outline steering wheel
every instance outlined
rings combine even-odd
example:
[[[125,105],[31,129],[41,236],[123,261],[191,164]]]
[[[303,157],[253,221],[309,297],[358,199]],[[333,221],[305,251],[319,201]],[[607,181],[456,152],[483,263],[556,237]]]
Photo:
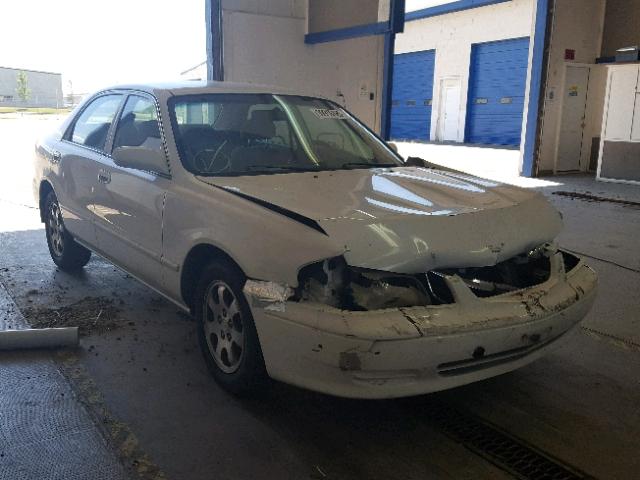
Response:
[[[194,165],[200,172],[213,174],[220,173],[228,169],[231,164],[231,159],[227,154],[222,152],[224,145],[223,143],[221,146],[216,149],[205,149],[198,152],[194,157]]]

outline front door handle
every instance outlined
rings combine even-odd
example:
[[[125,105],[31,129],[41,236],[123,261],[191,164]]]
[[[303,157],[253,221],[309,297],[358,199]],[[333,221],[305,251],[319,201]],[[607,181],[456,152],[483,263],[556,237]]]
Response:
[[[103,184],[107,184],[110,183],[111,179],[111,174],[107,170],[101,169],[99,172],[98,177],[98,181]]]

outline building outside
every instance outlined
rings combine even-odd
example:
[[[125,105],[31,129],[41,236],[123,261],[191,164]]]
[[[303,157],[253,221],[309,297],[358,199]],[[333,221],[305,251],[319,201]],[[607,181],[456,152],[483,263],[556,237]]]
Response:
[[[506,2],[500,2],[480,8],[442,13],[433,8],[420,9],[412,11],[408,8],[404,32],[396,36],[391,117],[391,138],[420,141],[459,142],[520,147],[525,105],[529,60],[530,40],[535,11],[535,0],[514,0]]]
[[[640,0],[405,0],[272,0],[268,2],[207,0],[207,30],[208,79],[275,85],[325,96],[346,107],[375,131],[389,139],[496,146],[514,151],[504,169],[530,176],[558,173],[598,171],[598,179],[640,182],[640,44]]]
[[[520,150],[524,155],[535,39],[544,50],[537,116],[537,131],[530,133],[535,145],[533,174],[591,171],[606,172],[612,180],[640,182],[640,97],[640,82],[638,78],[638,46],[640,42],[640,1],[607,0],[485,0],[435,1],[407,2],[404,32],[396,35],[391,106],[391,123],[390,134],[391,139],[427,142],[451,142],[509,147]],[[620,105],[611,103],[608,128],[603,123],[603,111],[618,92]],[[625,46],[631,53],[621,59],[615,52]],[[537,11],[544,15],[541,5],[546,5],[547,18],[537,19]],[[537,34],[546,23],[546,36]],[[420,2],[425,8],[410,8]]]
[[[44,107],[61,108],[63,105],[63,98],[61,74],[57,73],[4,67],[0,67],[0,107]],[[17,91],[18,83],[18,73],[25,72],[27,80],[27,87],[29,91],[29,98],[25,100],[20,99]]]

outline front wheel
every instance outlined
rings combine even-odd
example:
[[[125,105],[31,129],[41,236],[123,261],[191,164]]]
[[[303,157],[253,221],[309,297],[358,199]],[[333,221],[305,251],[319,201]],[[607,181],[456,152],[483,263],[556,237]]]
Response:
[[[68,271],[75,271],[80,269],[87,264],[91,256],[91,252],[87,249],[76,242],[65,228],[57,198],[52,190],[47,196],[45,202],[45,227],[47,242],[50,254],[55,264],[63,270]]]
[[[244,285],[244,277],[238,269],[230,265],[214,263],[208,266],[202,275],[196,291],[194,309],[197,322],[200,347],[208,367],[216,381],[224,388],[233,393],[238,394],[256,390],[263,386],[267,377],[261,349],[252,315],[242,290]]]

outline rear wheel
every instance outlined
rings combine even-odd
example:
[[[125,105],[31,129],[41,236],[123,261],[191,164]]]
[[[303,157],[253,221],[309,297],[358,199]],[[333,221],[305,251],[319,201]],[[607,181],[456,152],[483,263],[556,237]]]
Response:
[[[65,228],[57,199],[53,191],[47,194],[44,206],[45,227],[47,242],[50,254],[55,264],[59,266],[62,270],[69,271],[79,270],[87,264],[91,255],[90,251],[76,242]]]
[[[236,394],[255,390],[263,386],[267,377],[256,329],[247,301],[242,291],[245,279],[239,270],[230,264],[210,264],[203,273],[196,292],[194,309],[197,321],[200,346],[207,365],[213,376],[222,387]]]

